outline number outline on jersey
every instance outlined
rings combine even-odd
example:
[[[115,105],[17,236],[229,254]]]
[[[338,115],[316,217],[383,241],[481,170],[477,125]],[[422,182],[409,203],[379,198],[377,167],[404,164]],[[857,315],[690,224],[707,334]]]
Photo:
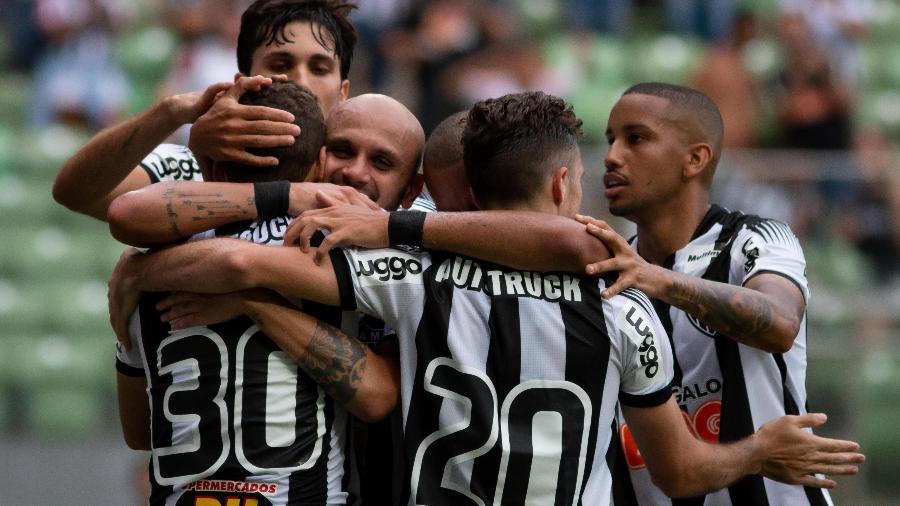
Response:
[[[173,430],[179,422],[188,424],[192,441],[167,447],[156,447],[152,453],[156,480],[161,485],[172,486],[202,478],[220,467],[226,461],[231,445],[228,433],[228,411],[224,401],[227,385],[229,360],[227,348],[221,336],[210,329],[194,327],[173,333],[161,341],[156,351],[157,370],[159,375],[174,375],[185,369],[179,365],[186,365],[193,375],[190,381],[171,385],[167,388],[163,398],[162,405],[165,418],[173,425]],[[176,415],[170,411],[169,397],[177,392],[195,390],[199,387],[200,370],[196,359],[183,360],[162,366],[162,350],[167,346],[183,339],[196,336],[208,338],[218,348],[220,355],[220,379],[219,388],[213,402],[218,406],[221,424],[220,433],[222,440],[222,450],[219,456],[211,466],[197,474],[167,478],[161,475],[160,457],[194,452],[200,449],[199,425],[201,418],[199,414]]]
[[[501,458],[494,498],[494,504],[502,504],[502,499],[509,460],[511,447],[509,439],[509,414],[512,404],[519,395],[530,390],[543,389],[559,389],[566,390],[574,394],[581,402],[584,409],[584,418],[582,432],[582,439],[579,452],[577,477],[573,504],[578,504],[584,476],[591,424],[592,404],[587,393],[578,385],[567,381],[559,380],[528,380],[517,385],[509,391],[505,398],[500,411],[500,425],[502,429],[501,448]],[[562,458],[562,454],[560,454],[560,465]],[[532,483],[529,477],[528,484]],[[536,458],[533,453],[532,459]],[[554,497],[556,492],[554,488]],[[526,503],[528,498],[526,494]]]
[[[235,454],[240,464],[249,471],[255,474],[268,473],[275,473],[288,474],[296,471],[309,469],[314,466],[322,453],[323,437],[326,431],[325,416],[325,405],[324,392],[321,387],[317,387],[316,416],[316,441],[312,452],[307,460],[295,466],[280,468],[262,468],[251,463],[244,452],[242,422],[243,390],[244,376],[236,371],[234,408]],[[236,363],[243,363],[247,343],[260,330],[258,326],[254,324],[246,330],[239,339],[236,348]],[[296,377],[296,369],[292,368],[293,373]],[[282,351],[277,353],[286,354]]]
[[[472,403],[469,398],[433,384],[432,380],[436,369],[441,366],[446,366],[464,374],[477,377],[489,388],[492,398],[492,406],[497,407],[497,394],[493,384],[484,372],[458,363],[453,359],[445,357],[438,357],[428,364],[424,377],[424,390],[442,397],[461,403],[465,408],[465,414],[463,420],[446,427],[442,427],[427,436],[418,446],[411,471],[411,497],[414,502],[418,496],[418,487],[420,479],[422,463],[426,451],[433,443],[449,435],[466,429],[471,425],[472,417]],[[492,414],[491,432],[487,440],[481,447],[457,455],[446,462],[442,473],[441,487],[458,492],[467,497],[480,506],[485,506],[483,500],[474,494],[466,487],[456,484],[449,480],[451,464],[473,460],[489,451],[496,443],[498,436],[499,426],[496,408]]]

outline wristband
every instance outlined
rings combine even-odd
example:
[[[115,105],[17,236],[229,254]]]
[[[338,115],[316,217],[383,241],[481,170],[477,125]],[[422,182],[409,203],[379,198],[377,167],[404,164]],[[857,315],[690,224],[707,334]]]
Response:
[[[290,191],[291,185],[289,181],[283,180],[278,181],[254,183],[254,199],[258,218],[263,219],[267,219],[285,216],[288,212],[290,200]]]
[[[427,213],[420,211],[396,211],[390,213],[388,225],[388,238],[391,246],[407,246],[422,247],[425,218]]]

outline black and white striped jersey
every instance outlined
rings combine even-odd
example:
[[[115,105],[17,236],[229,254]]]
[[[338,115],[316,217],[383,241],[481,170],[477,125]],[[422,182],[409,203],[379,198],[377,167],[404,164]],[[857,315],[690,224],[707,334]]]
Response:
[[[790,351],[782,354],[773,354],[741,344],[712,330],[696,318],[678,309],[653,300],[658,312],[671,337],[675,364],[675,382],[673,391],[688,426],[699,437],[712,443],[738,440],[753,433],[765,422],[786,414],[806,413],[806,324],[805,319]],[[730,211],[713,205],[687,245],[668,259],[667,268],[696,277],[742,286],[755,276],[766,273],[782,276],[794,283],[808,300],[809,294],[805,272],[805,259],[799,242],[787,225],[777,221]],[[750,504],[831,504],[826,491],[779,483],[757,475],[746,477],[729,488],[691,500],[671,500],[654,486],[625,425],[619,431],[638,505],[696,504],[715,505]],[[632,239],[632,247],[638,249],[637,239]]]
[[[190,149],[186,146],[175,144],[162,144],[157,147],[140,162],[140,166],[146,171],[152,183],[167,181],[203,181],[202,175],[197,161]]]
[[[296,363],[246,317],[206,327],[198,327],[172,332],[160,319],[154,305],[166,294],[145,294],[131,322],[132,351],[118,350],[117,369],[124,374],[147,376],[151,414],[152,445],[150,471],[152,505],[228,504],[281,506],[307,504],[346,504],[350,475],[345,457],[348,445],[348,415]],[[290,220],[276,217],[196,235],[192,240],[215,236],[231,236],[278,246]],[[219,500],[203,504],[202,498]]]
[[[379,317],[398,332],[401,357],[401,391],[407,471],[404,496],[409,504],[610,504],[612,483],[605,452],[614,432],[612,424],[616,402],[645,407],[660,405],[671,397],[672,361],[667,338],[650,302],[643,293],[632,289],[607,301],[600,297],[605,281],[564,274],[517,271],[452,254],[379,250],[333,250],[332,258],[341,289],[342,306]]]

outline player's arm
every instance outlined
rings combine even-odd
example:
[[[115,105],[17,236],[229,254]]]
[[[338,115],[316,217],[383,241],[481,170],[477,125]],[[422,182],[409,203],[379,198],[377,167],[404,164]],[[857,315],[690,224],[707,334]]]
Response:
[[[747,474],[759,474],[784,483],[832,489],[835,485],[833,480],[816,477],[815,474],[838,475],[855,474],[864,458],[858,451],[858,443],[819,437],[804,429],[821,425],[827,420],[824,414],[809,414],[801,416],[785,416],[766,423],[753,435],[738,442],[726,444],[711,444],[694,437],[688,430],[674,399],[656,407],[640,408],[623,405],[623,412],[653,480],[670,497],[689,497],[724,488]]]
[[[205,91],[166,97],[146,111],[131,119],[101,131],[92,138],[67,161],[56,178],[53,188],[53,196],[56,201],[70,209],[105,221],[107,217],[107,208],[114,198],[124,193],[150,184],[150,177],[139,165],[142,159],[179,127],[193,121],[213,103],[217,94],[229,88],[232,83],[218,83],[210,86]]]
[[[140,247],[146,247],[166,244],[231,223],[260,217],[257,208],[259,198],[253,183],[233,183],[177,181],[147,186],[138,190],[129,192],[116,198],[109,207],[108,215],[111,234],[121,242]],[[369,198],[352,188],[325,183],[302,182],[290,184],[288,207],[283,214],[295,216],[305,210],[317,208],[318,204],[317,193],[328,195],[336,201],[373,208],[378,208]]]
[[[295,309],[284,301],[276,302],[259,297],[246,297],[243,305],[245,313],[288,354],[295,359],[308,374],[351,413],[365,421],[371,422],[383,419],[395,408],[399,397],[399,363],[397,347],[379,348],[377,353],[356,339],[345,334],[339,329],[318,320]]]
[[[613,258],[588,265],[585,272],[594,276],[617,271],[618,279],[604,293],[604,297],[609,297],[628,287],[635,287],[656,298],[687,312],[717,331],[743,344],[772,353],[783,353],[791,348],[802,322],[807,300],[796,283],[778,274],[764,273],[754,276],[743,286],[739,286],[697,278],[648,263],[633,250],[624,239],[603,222],[592,220],[586,229],[605,243],[613,253]]]
[[[353,337],[300,311],[282,297],[270,290],[255,289],[219,295],[177,292],[167,297],[156,306],[162,312],[161,319],[170,324],[173,331],[199,325],[209,325],[226,321],[243,314],[252,318],[262,331],[299,364],[310,377],[324,388],[326,392],[356,416],[366,421],[378,421],[394,409],[398,399],[399,370],[398,351],[394,341],[374,351]]]
[[[330,305],[339,305],[340,301],[335,273],[329,259],[317,266],[310,255],[297,248],[286,248],[260,245],[233,239],[211,239],[174,246],[149,254],[141,254],[135,250],[124,252],[109,281],[110,321],[120,343],[129,348],[128,321],[136,305],[141,291],[191,291],[201,293],[225,293],[259,287],[269,288],[291,298],[311,300]]]
[[[585,233],[584,226],[569,218],[550,214],[525,211],[477,211],[479,212],[426,213],[421,235],[423,246],[429,249],[450,251],[515,268],[540,271],[555,271],[582,272],[586,263],[610,257],[606,245]],[[305,246],[316,229],[325,228],[331,232],[320,245],[316,260],[325,258],[329,249],[338,244],[350,244],[371,248],[403,244],[390,244],[389,223],[390,215],[342,206],[334,206],[327,208],[304,212],[291,226],[285,236],[286,245],[295,240]],[[403,214],[409,211],[399,211],[395,214]]]
[[[146,390],[147,384],[145,375],[136,376],[126,375],[117,371],[117,393],[119,409],[119,417],[123,435],[128,447],[135,450],[151,450],[150,418],[150,410]]]

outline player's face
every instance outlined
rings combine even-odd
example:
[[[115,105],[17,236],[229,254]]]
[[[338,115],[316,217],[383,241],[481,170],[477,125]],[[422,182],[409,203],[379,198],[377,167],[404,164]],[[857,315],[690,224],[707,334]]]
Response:
[[[685,150],[682,140],[672,124],[665,119],[668,100],[660,97],[637,94],[630,94],[622,97],[611,110],[606,133],[609,148],[604,161],[606,169],[603,181],[610,211],[614,215],[632,218],[670,200],[680,185],[681,173],[680,169]]]
[[[335,106],[347,98],[349,90],[349,81],[340,79],[340,60],[332,50],[322,46],[316,39],[313,33],[313,25],[308,22],[292,22],[285,27],[285,34],[288,42],[281,44],[275,43],[257,48],[252,57],[250,75],[263,75],[286,74],[288,79],[308,88],[318,97],[323,113],[326,117]],[[327,40],[328,34],[322,34]]]
[[[385,210],[393,210],[397,208],[408,190],[418,164],[415,135],[399,121],[383,114],[383,111],[368,111],[361,108],[342,107],[329,121],[325,145],[324,181],[336,184],[350,186],[365,194]]]

